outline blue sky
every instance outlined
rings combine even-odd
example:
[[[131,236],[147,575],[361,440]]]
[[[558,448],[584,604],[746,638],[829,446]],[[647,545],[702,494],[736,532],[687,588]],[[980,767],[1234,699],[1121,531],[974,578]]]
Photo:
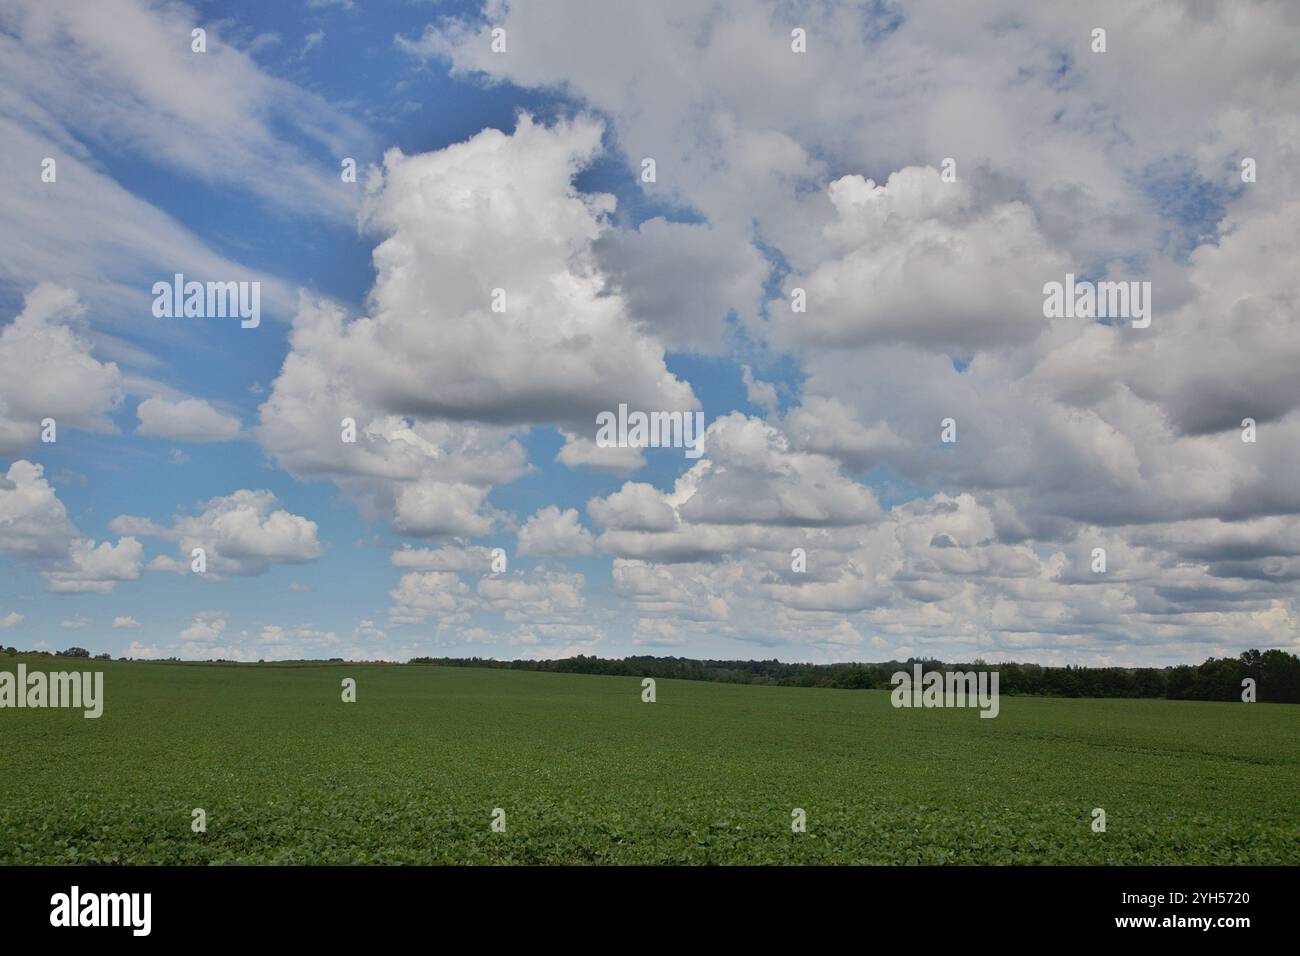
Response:
[[[1283,211],[1296,201],[1288,107],[1232,73],[1234,62],[1284,70],[1295,54],[1271,42],[1267,21],[1229,42],[1212,89],[1170,54],[1139,56],[1152,22],[1106,5],[1111,50],[1091,53],[1089,21],[1068,13],[943,18],[929,5],[730,5],[639,11],[635,28],[601,7],[458,3],[114,3],[90,14],[17,3],[1,14],[6,229],[0,285],[0,529],[0,643],[191,658],[628,655],[634,653],[840,661],[923,654],[1088,663],[1159,663],[1297,642],[1298,500],[1285,478],[1295,454],[1294,300],[1280,264],[1295,248]],[[675,449],[645,449],[641,462],[595,446],[593,414],[627,397],[647,411],[699,407],[711,429],[700,464]],[[1065,275],[1153,283],[1159,319],[1145,336],[1121,319],[1050,321],[1041,315],[1042,283]],[[149,288],[177,272],[202,280],[261,280],[262,323],[153,317]],[[1194,44],[1232,36],[1228,17],[1190,18],[1157,3],[1155,17]],[[529,314],[495,321],[482,300],[502,272]],[[334,443],[339,409],[357,409],[361,456]],[[212,573],[190,574],[179,559],[198,540],[219,556]],[[1269,178],[1249,185],[1238,174],[1245,151],[1260,155]],[[57,443],[36,440],[44,407],[60,409]],[[1259,420],[1264,444],[1242,442],[1237,421]],[[505,549],[509,571],[493,574],[484,548]],[[788,48],[791,25],[809,30],[806,55]],[[1105,577],[1087,570],[1096,546],[1111,556]],[[641,156],[657,159],[657,182],[639,181]],[[340,180],[342,157],[356,159],[359,183]],[[795,287],[808,290],[808,314],[789,308]],[[946,417],[958,420],[958,443],[939,441]],[[57,181],[39,180],[44,157],[58,159]],[[190,51],[194,26],[207,30],[207,52]],[[504,54],[489,48],[494,26],[510,37]],[[940,179],[945,156],[956,156],[957,181]]]

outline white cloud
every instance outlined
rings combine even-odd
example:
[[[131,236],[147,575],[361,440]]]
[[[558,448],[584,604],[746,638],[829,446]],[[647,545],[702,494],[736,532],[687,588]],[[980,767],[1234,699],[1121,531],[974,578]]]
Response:
[[[636,407],[690,410],[699,407],[689,387],[666,371],[661,345],[637,333],[623,298],[603,292],[591,244],[608,229],[601,219],[614,205],[610,195],[577,193],[571,179],[599,152],[602,127],[586,118],[544,127],[522,114],[512,135],[490,129],[444,150],[408,157],[393,149],[386,154],[382,184],[368,199],[366,223],[386,237],[373,252],[378,275],[371,296],[375,314],[349,325],[333,347],[345,351],[358,387],[395,412],[512,423],[550,422],[588,430],[597,413],[624,401]],[[504,312],[493,311],[494,289],[504,290]]]
[[[350,202],[329,164],[316,161],[317,156],[347,155],[370,146],[367,132],[324,100],[262,69],[250,54],[226,41],[225,23],[207,21],[185,3],[160,5],[134,0],[109,0],[75,11],[30,0],[13,0],[0,11],[0,76],[20,101],[41,105],[29,111],[66,138],[70,129],[82,140],[135,152],[155,163],[217,184],[238,186],[282,207],[347,218]],[[190,50],[190,32],[198,22],[205,24],[207,51],[200,56]],[[303,139],[311,144],[310,152],[295,145]]]
[[[135,629],[140,627],[140,622],[132,616],[117,616],[113,621],[111,626],[115,629]]]
[[[11,455],[39,441],[43,419],[53,418],[59,431],[74,428],[105,432],[116,430],[107,417],[122,401],[122,377],[115,363],[102,364],[91,355],[91,343],[75,329],[86,311],[71,290],[44,283],[27,293],[22,313],[0,331],[0,455]]]
[[[546,623],[573,624],[572,614],[585,606],[583,574],[539,570],[528,574],[516,572],[485,576],[479,579],[477,593],[489,607],[505,612],[507,619],[526,623],[532,628]]]
[[[136,409],[139,423],[136,434],[192,442],[216,442],[233,440],[239,436],[241,426],[237,417],[220,412],[205,401],[198,399],[186,399],[176,402],[157,397],[151,397],[141,402]]]
[[[567,557],[591,554],[594,550],[594,540],[590,532],[582,526],[576,509],[560,510],[557,506],[551,505],[538,510],[518,532],[518,550],[521,555],[543,555]]]
[[[746,397],[749,402],[769,412],[773,412],[778,408],[779,400],[775,386],[768,382],[757,379],[749,365],[742,365],[742,380],[746,390]]]
[[[396,497],[392,524],[399,532],[419,536],[446,535],[482,535],[492,531],[496,522],[494,517],[484,512],[488,488],[431,481],[419,481],[402,486]]]
[[[295,322],[291,351],[266,403],[260,408],[259,440],[281,466],[300,478],[328,477],[359,502],[366,517],[386,516],[396,524],[399,497],[406,491],[401,518],[411,533],[464,533],[494,526],[499,517],[484,506],[489,486],[513,480],[527,471],[525,452],[509,429],[497,426],[414,420],[373,411],[351,379],[350,357],[343,351],[333,352],[343,328],[342,312],[333,306],[305,302]],[[356,422],[356,442],[342,441],[344,419]],[[437,497],[445,491],[454,499],[438,503]],[[376,367],[372,374],[386,374]]]
[[[140,576],[143,557],[143,546],[134,537],[121,537],[115,546],[106,541],[98,544],[89,539],[78,539],[71,544],[67,558],[54,570],[43,572],[51,592],[109,594],[118,582],[134,580]]]
[[[576,192],[572,177],[600,150],[601,126],[586,118],[541,127],[524,114],[511,136],[492,129],[443,150],[409,157],[392,149],[367,202],[366,224],[384,237],[374,251],[377,279],[369,297],[371,316],[348,321],[330,305],[303,301],[293,326],[292,349],[262,411],[258,437],[281,465],[300,475],[327,475],[376,512],[389,511],[394,528],[411,535],[478,535],[494,529],[500,519],[485,506],[490,486],[518,477],[527,467],[511,429],[528,424],[553,424],[575,435],[562,460],[596,465],[596,457],[581,449],[598,413],[627,402],[638,407],[692,410],[699,406],[689,386],[667,372],[662,345],[639,330],[621,296],[606,290],[592,245],[611,228],[605,221],[613,197]],[[357,443],[341,442],[339,421],[357,421]],[[504,290],[504,312],[492,311],[496,289]]]
[[[432,622],[443,638],[459,633],[481,633],[471,622],[476,615],[490,614],[499,615],[507,622],[537,634],[543,629],[565,629],[571,635],[590,633],[596,637],[594,626],[585,615],[584,575],[538,568],[525,572],[481,573],[473,589],[453,571],[416,571],[403,574],[396,589],[389,593],[394,603],[388,614],[388,623],[394,627]]]
[[[195,615],[189,625],[180,632],[181,640],[195,644],[211,644],[221,639],[226,629],[227,623],[225,613],[216,611],[205,611]]]
[[[594,471],[624,474],[638,470],[646,464],[642,450],[634,446],[598,445],[592,437],[562,430],[565,442],[556,456],[556,461],[570,468],[587,467]]]
[[[320,630],[309,625],[296,625],[288,627],[271,624],[264,625],[257,641],[258,645],[267,645],[260,653],[269,653],[282,659],[293,657],[308,658],[321,655],[338,646],[340,641],[334,632]]]
[[[361,407],[421,418],[457,418],[506,424],[551,423],[589,430],[597,412],[625,401],[640,407],[692,410],[698,405],[689,387],[666,371],[661,345],[637,332],[621,297],[603,293],[591,245],[607,228],[601,218],[612,206],[612,197],[577,193],[571,179],[599,150],[601,126],[583,119],[544,128],[523,114],[512,136],[492,129],[443,150],[408,157],[393,149],[386,155],[383,179],[368,199],[367,224],[385,237],[373,252],[378,275],[370,296],[373,315],[344,324],[340,314],[305,304],[295,321],[294,348],[263,412],[264,432],[274,450],[279,443],[276,419],[310,376],[361,402]],[[493,312],[494,289],[504,290],[504,312]]]
[[[677,525],[677,515],[670,501],[649,483],[627,482],[621,488],[605,498],[595,498],[588,502],[587,509],[592,518],[601,525],[616,527],[627,530],[657,532],[673,530]]]
[[[790,409],[782,423],[783,430],[789,435],[793,446],[799,450],[832,456],[860,471],[866,471],[875,465],[886,461],[905,445],[885,421],[880,421],[868,427],[858,422],[851,408],[839,400],[816,395],[808,395],[800,405]]]
[[[935,168],[908,167],[890,175],[883,186],[861,176],[846,176],[829,184],[827,191],[835,216],[824,228],[823,257],[805,274],[791,274],[784,282],[785,297],[770,304],[775,342],[787,346],[863,347],[883,342],[905,342],[967,354],[977,349],[1024,342],[1043,332],[1042,287],[1047,280],[1060,279],[1071,265],[1063,253],[1053,250],[1039,231],[1033,210],[1023,202],[981,203],[967,182],[943,183]],[[790,291],[797,286],[806,290],[806,312],[794,312],[790,304]]]
[[[51,592],[109,594],[118,582],[139,578],[143,553],[140,545],[133,537],[123,537],[115,544],[81,537],[68,518],[65,507],[43,475],[43,468],[26,460],[18,460],[11,465],[0,487],[0,553],[7,553],[38,564]]]
[[[186,4],[111,0],[77,12],[30,0],[11,0],[0,6],[0,86],[8,94],[0,116],[0,160],[6,168],[39,170],[47,156],[57,163],[57,181],[49,184],[36,175],[11,177],[0,191],[0,277],[25,288],[51,279],[76,290],[95,310],[97,351],[122,363],[145,367],[158,361],[121,332],[148,324],[151,339],[176,347],[195,334],[191,323],[158,324],[148,311],[150,283],[176,273],[262,282],[262,308],[282,315],[293,306],[285,283],[218,255],[169,215],[129,192],[107,175],[100,153],[125,158],[130,165],[190,176],[224,187],[237,186],[284,210],[346,222],[354,213],[358,190],[338,180],[337,155],[373,156],[370,133],[319,97],[261,70],[248,52],[222,42],[225,23],[208,22],[208,53],[190,52],[190,31],[201,18]],[[159,383],[127,379],[128,391],[149,394]]]
[[[757,546],[774,536],[791,536],[784,528],[834,528],[875,524],[882,515],[872,491],[844,476],[833,457],[792,450],[788,437],[773,425],[735,412],[710,424],[706,436],[704,457],[677,480],[671,493],[662,493],[646,484],[628,483],[612,495],[587,503],[592,518],[606,529],[597,542],[604,551],[625,557],[691,561]]]
[[[49,559],[64,556],[77,536],[77,531],[67,516],[66,510],[43,474],[43,466],[24,460],[18,460],[11,464],[0,487],[0,552],[35,559]]]
[[[402,575],[396,590],[389,593],[395,604],[389,612],[389,624],[394,625],[423,623],[431,615],[439,617],[452,617],[464,611],[472,602],[469,598],[469,589],[455,573],[443,571],[409,572]]]
[[[25,619],[25,615],[17,612],[10,612],[0,618],[0,629],[9,629],[14,627],[21,623]]]
[[[433,571],[468,572],[484,573],[490,570],[492,557],[490,548],[460,544],[450,544],[436,549],[424,548],[416,549],[407,544],[391,553],[391,563],[397,567]]]
[[[154,568],[189,573],[193,549],[203,547],[206,557],[207,572],[218,576],[233,575],[248,576],[262,574],[275,564],[301,564],[318,559],[324,551],[317,537],[318,527],[315,522],[279,507],[278,499],[268,491],[239,490],[228,496],[210,499],[201,514],[177,517],[170,528],[160,526],[147,519],[126,515],[113,519],[109,526],[118,533],[162,538],[177,542],[179,559],[161,557],[153,562]]]

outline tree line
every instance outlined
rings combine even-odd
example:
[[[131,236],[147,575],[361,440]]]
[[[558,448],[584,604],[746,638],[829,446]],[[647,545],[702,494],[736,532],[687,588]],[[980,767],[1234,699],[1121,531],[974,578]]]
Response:
[[[1201,664],[1146,668],[1067,666],[1056,667],[1027,663],[1002,663],[994,665],[978,660],[968,664],[913,658],[903,662],[818,664],[775,661],[704,660],[676,657],[636,656],[611,660],[583,655],[557,660],[523,660],[503,661],[481,658],[413,658],[410,663],[417,664],[694,680],[746,684],[849,689],[890,689],[893,673],[921,664],[924,671],[998,671],[1001,694],[1063,697],[1134,698],[1241,701],[1245,679],[1254,679],[1257,701],[1300,703],[1300,657],[1280,650],[1259,651],[1251,649],[1236,657],[1210,658]]]
[[[777,660],[702,660],[680,657],[633,656],[615,660],[583,655],[557,660],[499,660],[483,658],[414,658],[408,663],[419,664],[691,680],[744,684],[849,689],[891,689],[892,674],[920,663],[923,671],[998,671],[1000,694],[1062,697],[1133,698],[1240,701],[1246,679],[1254,680],[1257,701],[1300,703],[1300,657],[1277,649],[1261,652],[1252,648],[1235,657],[1211,658],[1200,664],[1147,668],[1056,666],[1011,662],[992,664],[978,659],[971,663],[950,663],[921,658],[875,663],[784,663]],[[52,655],[47,651],[24,652],[46,656],[91,657],[84,648],[72,647]],[[15,647],[1,647],[0,652],[11,656],[20,653]],[[107,653],[94,658],[111,659]]]

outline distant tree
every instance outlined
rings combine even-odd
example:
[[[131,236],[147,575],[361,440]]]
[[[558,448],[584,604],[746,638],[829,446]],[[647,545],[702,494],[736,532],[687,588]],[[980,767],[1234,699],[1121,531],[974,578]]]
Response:
[[[859,666],[854,666],[841,676],[835,686],[850,689],[870,689],[873,685],[873,679],[871,674],[866,668]]]
[[[1300,703],[1300,657],[1277,649],[1264,652],[1259,658],[1260,676],[1257,681],[1261,692],[1260,699],[1265,701]]]
[[[1166,683],[1166,696],[1171,699],[1191,699],[1195,688],[1196,670],[1188,665],[1182,665],[1168,669]]]

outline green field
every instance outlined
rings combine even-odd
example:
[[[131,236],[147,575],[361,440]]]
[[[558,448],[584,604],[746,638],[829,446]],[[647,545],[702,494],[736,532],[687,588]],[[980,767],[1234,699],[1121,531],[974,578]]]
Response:
[[[106,707],[98,721],[69,710],[0,710],[0,863],[376,863],[941,863],[1294,864],[1300,861],[1300,705],[1002,697],[1000,717],[980,720],[977,710],[894,710],[887,693],[658,681],[656,704],[641,703],[639,679],[407,665],[230,665],[100,662],[23,656],[0,659],[0,669],[103,669]],[[358,702],[341,703],[340,681],[357,679]],[[807,833],[791,833],[791,809],[807,810]],[[207,833],[191,833],[191,810],[207,811]],[[1108,832],[1091,831],[1092,808],[1105,808]],[[506,833],[491,832],[491,813],[506,810]]]

